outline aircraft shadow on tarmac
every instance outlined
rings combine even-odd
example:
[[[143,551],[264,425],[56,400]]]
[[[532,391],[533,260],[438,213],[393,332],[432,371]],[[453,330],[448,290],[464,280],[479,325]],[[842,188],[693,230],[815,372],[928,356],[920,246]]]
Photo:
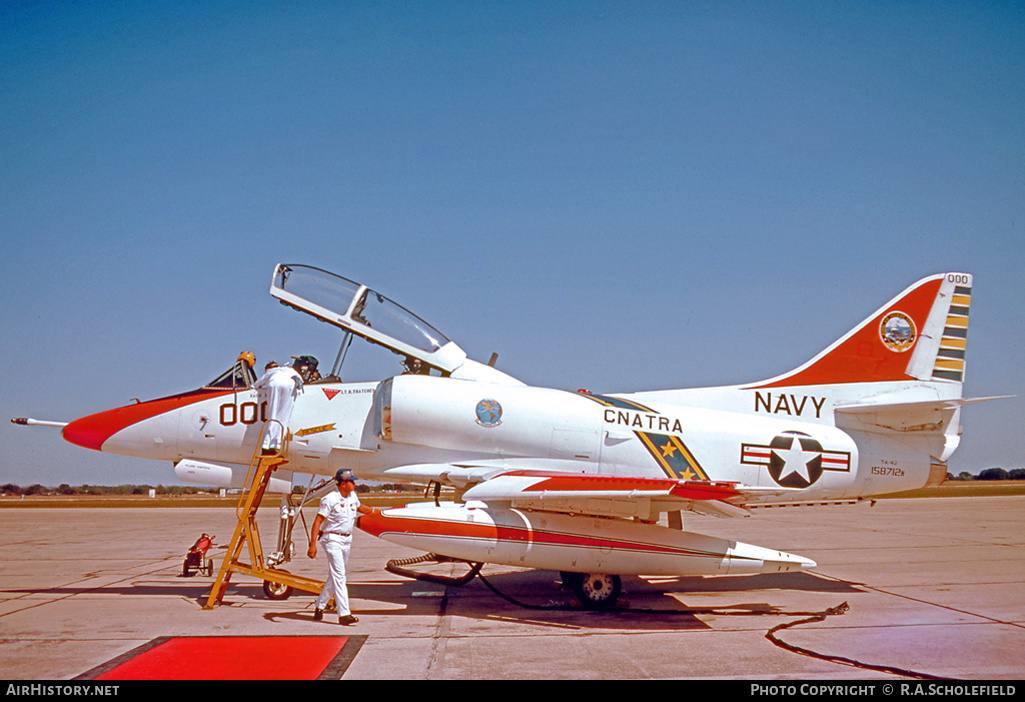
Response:
[[[532,570],[485,575],[486,583],[480,577],[460,587],[410,580],[390,580],[373,583],[349,583],[350,598],[360,602],[352,607],[356,615],[415,616],[452,616],[575,629],[652,630],[674,631],[712,628],[701,616],[806,616],[807,612],[790,612],[784,595],[788,591],[812,592],[845,595],[861,591],[851,584],[803,573],[713,578],[688,577],[660,579],[654,584],[637,577],[623,577],[623,593],[618,607],[597,612],[582,608],[571,591],[559,587],[559,574],[549,571]],[[308,600],[307,608],[297,611],[264,613],[266,621],[312,621],[312,600]],[[781,592],[778,603],[751,600],[768,593]],[[688,594],[700,599],[700,604],[686,604]],[[387,603],[392,606],[375,608],[366,603]],[[325,616],[324,621],[334,623],[334,616]]]
[[[562,628],[618,630],[682,630],[711,628],[701,616],[790,616],[786,592],[829,593],[843,596],[862,591],[854,584],[806,573],[721,577],[670,577],[648,580],[632,576],[623,578],[623,591],[617,608],[599,611],[582,609],[571,590],[560,587],[559,575],[553,571],[527,570],[490,574],[459,587],[415,580],[384,579],[376,581],[350,582],[349,589],[356,615],[419,616],[451,616],[524,623]],[[172,580],[138,580],[105,586],[5,589],[2,593],[64,597],[80,595],[107,596],[176,597],[203,606],[206,602],[213,581],[205,577],[185,579],[178,575]],[[261,582],[246,578],[230,583],[220,606],[258,606],[266,602]],[[313,621],[313,593],[296,592],[289,601],[274,605],[300,609],[267,611],[263,616],[268,621]],[[770,593],[779,593],[775,603],[764,601]],[[333,622],[335,617],[327,616],[324,621]],[[792,616],[807,614],[793,611]]]

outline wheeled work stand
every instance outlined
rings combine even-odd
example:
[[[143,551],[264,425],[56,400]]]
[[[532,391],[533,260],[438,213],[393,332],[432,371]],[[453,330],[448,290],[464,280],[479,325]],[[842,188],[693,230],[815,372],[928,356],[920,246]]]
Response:
[[[282,452],[272,455],[261,455],[259,444],[250,464],[244,489],[237,508],[238,521],[220,569],[203,609],[212,609],[220,603],[233,573],[239,573],[263,580],[269,596],[273,591],[281,593],[275,598],[284,599],[295,589],[319,594],[325,583],[321,581],[294,575],[285,570],[271,567],[264,556],[256,520],[256,516],[273,471],[287,463],[287,442]],[[243,546],[248,546],[250,563],[240,562]]]

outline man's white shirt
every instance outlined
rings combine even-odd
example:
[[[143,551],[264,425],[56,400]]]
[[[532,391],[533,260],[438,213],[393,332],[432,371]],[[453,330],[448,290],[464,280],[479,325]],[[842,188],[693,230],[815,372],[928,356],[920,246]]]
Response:
[[[321,534],[330,533],[348,535],[353,532],[360,502],[355,491],[350,492],[347,497],[343,497],[339,491],[335,490],[323,497],[320,501],[318,514],[324,517],[324,521],[321,526]]]

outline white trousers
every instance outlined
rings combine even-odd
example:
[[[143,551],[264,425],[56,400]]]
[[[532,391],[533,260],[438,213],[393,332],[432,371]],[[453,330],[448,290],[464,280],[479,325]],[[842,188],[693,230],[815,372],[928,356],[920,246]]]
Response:
[[[334,595],[337,612],[339,617],[350,615],[349,602],[346,580],[346,572],[352,541],[352,536],[344,536],[332,534],[327,534],[322,536],[319,542],[327,557],[328,565],[328,575],[323,588],[316,602],[316,608],[323,610]]]
[[[269,423],[265,430],[262,448],[278,450],[281,448],[282,434],[282,427],[287,428],[295,398],[295,384],[293,380],[283,377],[279,379],[275,377],[270,380],[266,386],[267,402],[267,420],[277,420],[277,422]]]

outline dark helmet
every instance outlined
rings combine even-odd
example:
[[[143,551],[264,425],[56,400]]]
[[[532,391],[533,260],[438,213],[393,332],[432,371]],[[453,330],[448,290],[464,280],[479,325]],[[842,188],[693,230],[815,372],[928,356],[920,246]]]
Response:
[[[317,371],[319,363],[315,357],[305,355],[297,357],[293,357],[292,367],[300,373],[304,381],[309,381],[312,375]]]

